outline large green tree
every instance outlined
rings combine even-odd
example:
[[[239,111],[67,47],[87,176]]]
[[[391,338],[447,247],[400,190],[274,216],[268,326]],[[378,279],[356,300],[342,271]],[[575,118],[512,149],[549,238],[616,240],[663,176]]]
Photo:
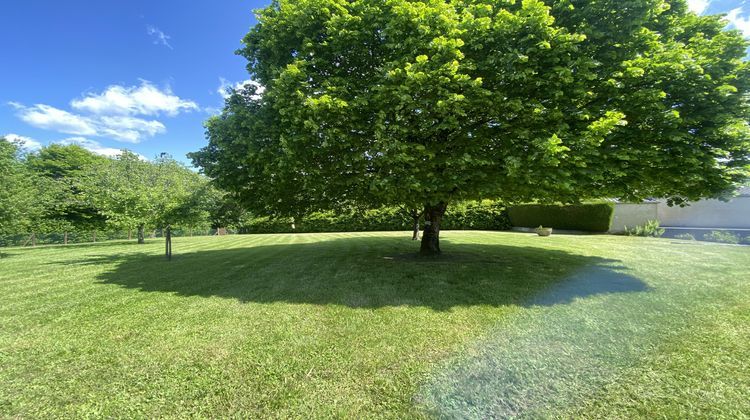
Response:
[[[279,0],[257,13],[259,23],[250,30],[239,53],[249,60],[248,69],[254,82],[231,94],[221,115],[207,121],[208,146],[192,155],[192,160],[223,188],[237,193],[253,211],[292,215],[357,202],[423,207],[426,221],[421,250],[426,254],[439,253],[439,223],[450,201],[483,198],[572,202],[585,198],[606,196],[626,198],[665,197],[678,203],[726,194],[747,177],[750,148],[748,122],[748,65],[743,61],[748,44],[738,31],[725,31],[726,22],[719,16],[698,16],[688,11],[684,0],[447,0]]]

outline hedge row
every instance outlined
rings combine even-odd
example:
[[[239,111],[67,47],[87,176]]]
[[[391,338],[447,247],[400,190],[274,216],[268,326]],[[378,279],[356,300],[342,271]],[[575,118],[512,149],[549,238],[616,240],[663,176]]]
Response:
[[[489,200],[471,201],[456,204],[449,206],[442,222],[441,229],[450,230],[510,230],[512,226],[509,219],[506,208],[502,203]]]
[[[352,211],[344,213],[318,212],[309,215],[292,225],[292,219],[288,218],[270,219],[266,217],[253,218],[240,227],[240,233],[267,233],[346,232],[369,231],[396,231],[411,230],[413,221],[406,212],[401,209],[393,207],[389,207],[361,212]],[[442,229],[451,230],[508,230],[511,226],[506,210],[502,204],[490,201],[468,202],[455,204],[449,207],[442,224]]]
[[[594,204],[562,205],[550,205],[532,204],[513,206],[508,209],[508,215],[513,226],[532,228],[542,226],[565,230],[574,230],[592,232],[604,232],[609,231],[614,212],[614,205],[610,203],[598,203]]]

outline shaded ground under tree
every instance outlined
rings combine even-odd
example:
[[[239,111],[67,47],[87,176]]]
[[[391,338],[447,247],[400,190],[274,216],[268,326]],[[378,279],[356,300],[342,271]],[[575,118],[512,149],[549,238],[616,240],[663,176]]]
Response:
[[[97,264],[103,260],[117,262],[116,269],[103,273],[99,281],[148,292],[165,292],[188,296],[215,296],[236,299],[243,302],[277,302],[344,305],[350,307],[374,308],[400,305],[423,306],[438,310],[447,310],[459,306],[484,305],[552,305],[595,294],[647,291],[647,284],[628,274],[616,260],[579,255],[563,251],[529,247],[471,244],[455,245],[455,253],[435,258],[424,258],[403,250],[399,239],[369,237],[341,239],[309,244],[265,245],[245,248],[178,253],[168,265],[161,256],[138,254],[104,256],[77,262],[75,264]],[[597,274],[584,281],[561,286],[571,274],[584,269]],[[534,300],[542,291],[554,287],[557,292],[545,295],[544,300]]]

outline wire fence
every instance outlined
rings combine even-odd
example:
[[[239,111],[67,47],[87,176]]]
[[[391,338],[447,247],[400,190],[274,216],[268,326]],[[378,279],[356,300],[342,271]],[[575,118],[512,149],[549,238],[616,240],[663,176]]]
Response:
[[[92,243],[115,240],[137,240],[137,229],[129,230],[102,230],[55,232],[34,232],[0,235],[0,247],[31,247],[45,245],[60,245]],[[236,230],[223,228],[215,229],[186,229],[172,228],[171,233],[172,237],[207,236],[236,234]],[[145,230],[145,238],[163,238],[166,233],[166,229]]]

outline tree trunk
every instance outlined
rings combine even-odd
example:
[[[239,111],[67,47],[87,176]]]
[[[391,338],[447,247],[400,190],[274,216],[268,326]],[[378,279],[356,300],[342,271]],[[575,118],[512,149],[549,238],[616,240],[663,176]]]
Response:
[[[37,243],[36,235],[35,232],[32,232],[31,237],[31,245],[32,247],[36,247]]]
[[[419,236],[419,227],[420,229],[419,222],[419,216],[412,216],[413,220],[413,233],[412,240],[416,241],[420,239]]]
[[[96,231],[93,231],[93,236],[92,234],[93,240],[93,242],[96,243]]]
[[[439,240],[440,226],[442,219],[447,207],[447,203],[441,202],[436,205],[426,205],[424,212],[425,219],[423,235],[421,243],[420,254],[426,256],[430,256],[439,255],[441,252],[439,244]]]
[[[420,227],[420,223],[419,222],[421,217],[423,213],[418,210],[414,209],[404,209],[409,216],[412,220],[413,224],[413,231],[412,240],[416,241],[420,239],[419,231]]]
[[[138,238],[137,240],[138,244],[143,244],[145,243],[144,232],[144,225],[139,225],[138,228],[137,236]]]
[[[64,239],[63,244],[66,245],[68,244],[68,232],[64,232]]]
[[[131,240],[132,238],[132,231],[129,227],[128,232],[128,240]]]

